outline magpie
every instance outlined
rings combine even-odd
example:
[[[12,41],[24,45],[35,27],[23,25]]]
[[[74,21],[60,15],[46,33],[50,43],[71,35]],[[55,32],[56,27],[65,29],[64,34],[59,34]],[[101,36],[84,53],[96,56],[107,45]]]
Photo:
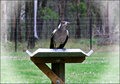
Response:
[[[54,29],[51,36],[50,45],[50,49],[63,49],[68,40],[69,34],[69,33],[66,27],[67,27],[68,23],[69,24],[71,23],[67,21],[61,21],[57,28]]]

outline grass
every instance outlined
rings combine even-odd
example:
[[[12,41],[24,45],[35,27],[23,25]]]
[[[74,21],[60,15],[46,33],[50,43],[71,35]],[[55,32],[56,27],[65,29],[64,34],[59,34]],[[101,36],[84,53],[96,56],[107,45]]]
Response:
[[[116,46],[112,45],[114,46],[105,46],[101,47],[97,46],[98,47],[94,48],[95,51],[93,55],[87,58],[83,63],[79,64],[80,63],[74,64],[66,64],[66,72],[65,70],[66,76],[66,83],[119,83],[119,51],[118,46]],[[10,49],[9,47],[8,51],[4,50],[1,52],[3,52],[1,58],[1,83],[51,83],[51,81],[36,67],[30,59],[28,55],[24,52],[20,51],[19,52],[15,52],[11,50],[9,50]],[[66,45],[66,47],[70,47],[71,45]],[[44,45],[45,45],[45,43],[41,44]],[[116,47],[118,48],[116,49],[115,47]],[[51,65],[49,64],[48,64],[49,66]],[[71,44],[73,45],[75,44]]]

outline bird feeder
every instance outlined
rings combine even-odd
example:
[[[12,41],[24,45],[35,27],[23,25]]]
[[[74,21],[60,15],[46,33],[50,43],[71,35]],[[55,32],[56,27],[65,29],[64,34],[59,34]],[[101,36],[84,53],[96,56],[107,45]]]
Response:
[[[39,69],[52,81],[52,84],[64,84],[65,82],[65,63],[82,63],[86,58],[86,57],[90,56],[93,52],[93,50],[91,50],[87,53],[86,53],[80,49],[48,49],[40,48],[35,51],[36,52],[31,53],[31,52],[27,50],[26,52],[29,54],[30,58]],[[52,69],[49,68],[46,64],[47,63],[52,63]]]

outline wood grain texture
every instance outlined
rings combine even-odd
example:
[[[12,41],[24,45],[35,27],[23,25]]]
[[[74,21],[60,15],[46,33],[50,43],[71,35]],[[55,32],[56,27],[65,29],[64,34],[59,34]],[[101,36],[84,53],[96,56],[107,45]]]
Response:
[[[85,57],[31,57],[30,59],[34,62],[37,67],[45,74],[46,74],[48,78],[52,81],[52,84],[56,84],[57,80],[61,81],[60,82],[60,84],[64,84],[65,78],[65,63],[82,63],[85,59]],[[52,63],[52,70],[48,67],[45,63]]]
[[[42,58],[44,57],[39,58],[41,57],[31,57],[31,60],[35,62],[36,63],[82,63],[85,59],[85,57],[51,57],[53,58],[48,57]]]
[[[36,66],[45,74],[46,74],[46,76],[54,83],[52,84],[56,84],[57,80],[61,81],[60,82],[60,84],[64,84],[64,83],[52,70],[44,63],[35,63]]]
[[[64,83],[65,81],[65,63],[52,63],[52,67],[51,65],[52,69],[52,71],[63,80]]]

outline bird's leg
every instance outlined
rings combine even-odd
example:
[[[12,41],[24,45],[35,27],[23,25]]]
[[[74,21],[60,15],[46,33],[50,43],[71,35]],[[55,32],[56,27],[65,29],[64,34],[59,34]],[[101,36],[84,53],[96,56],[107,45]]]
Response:
[[[57,47],[57,49],[67,50],[65,48],[61,48]]]
[[[64,47],[63,50],[66,50]]]

